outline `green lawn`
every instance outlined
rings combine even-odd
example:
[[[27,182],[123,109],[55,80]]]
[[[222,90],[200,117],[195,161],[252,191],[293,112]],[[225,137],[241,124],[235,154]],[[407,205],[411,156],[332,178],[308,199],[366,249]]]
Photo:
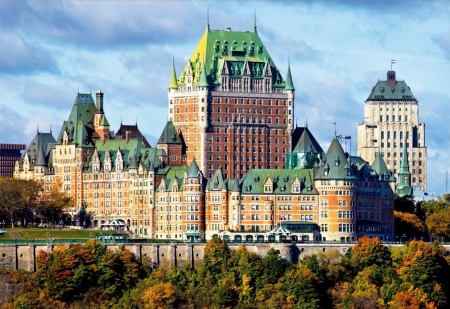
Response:
[[[7,233],[3,237],[1,235],[0,239],[13,239],[9,233],[11,231],[17,232],[23,239],[47,239],[47,237],[50,239],[61,239],[59,238],[67,239],[71,239],[76,238],[80,239],[85,238],[85,239],[98,237],[101,232],[103,236],[104,235],[112,235],[115,233],[112,231],[104,231],[83,229],[83,230],[70,229],[66,228],[60,230],[57,228],[51,229],[53,228],[6,228]]]

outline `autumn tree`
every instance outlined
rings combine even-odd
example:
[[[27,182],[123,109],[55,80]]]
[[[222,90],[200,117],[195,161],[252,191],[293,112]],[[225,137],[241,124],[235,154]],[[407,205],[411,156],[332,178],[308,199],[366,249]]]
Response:
[[[206,243],[204,248],[203,265],[206,274],[215,277],[219,276],[227,270],[227,262],[230,257],[230,251],[226,242],[218,237],[214,237]]]
[[[427,217],[426,221],[426,225],[430,235],[436,235],[434,236],[445,237],[447,240],[450,236],[450,209],[434,213]]]
[[[5,214],[10,222],[12,227],[14,227],[16,221],[20,221],[24,224],[26,224],[27,218],[31,218],[35,209],[38,205],[39,197],[42,188],[38,183],[32,180],[27,180],[11,178],[0,178],[0,211]]]
[[[394,219],[395,231],[396,235],[400,237],[404,234],[410,237],[418,237],[425,234],[426,230],[426,227],[423,221],[421,221],[419,217],[415,214],[397,211],[394,211]]]

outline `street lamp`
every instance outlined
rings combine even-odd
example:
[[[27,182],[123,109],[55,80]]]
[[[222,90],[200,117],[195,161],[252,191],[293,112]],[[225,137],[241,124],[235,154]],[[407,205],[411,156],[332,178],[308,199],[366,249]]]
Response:
[[[406,240],[406,236],[404,233],[402,236],[403,242],[407,241]]]
[[[48,232],[46,233],[47,239],[47,243],[49,243],[49,239],[50,233]]]
[[[92,239],[93,235],[91,232],[89,235],[90,239]]]
[[[28,234],[26,231],[25,235],[26,239],[26,243],[28,244]]]
[[[4,229],[5,225],[5,221],[3,219],[2,224],[2,229]]]

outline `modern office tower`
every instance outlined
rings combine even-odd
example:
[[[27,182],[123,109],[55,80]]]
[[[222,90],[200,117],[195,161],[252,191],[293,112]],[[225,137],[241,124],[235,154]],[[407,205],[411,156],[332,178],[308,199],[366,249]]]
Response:
[[[0,177],[13,177],[15,162],[20,159],[21,155],[21,151],[26,149],[26,145],[22,144],[10,144],[0,143]]]
[[[411,187],[417,187],[426,192],[427,180],[427,149],[425,145],[425,124],[419,122],[419,105],[411,90],[405,82],[397,80],[395,71],[387,71],[387,81],[378,81],[365,103],[364,110],[364,121],[358,124],[358,155],[370,163],[374,161],[375,157],[375,153],[379,151],[384,158],[388,168],[393,172],[396,178],[398,174],[402,160],[404,146],[406,146],[406,151],[408,158],[411,175]]]
[[[294,128],[293,120],[295,91],[289,67],[287,71],[285,81],[261,40],[255,27],[253,31],[211,30],[208,25],[204,34],[181,74],[177,76],[173,66],[168,91],[169,118],[182,136],[186,146],[185,151],[188,163],[195,159],[207,178],[212,178],[217,168],[222,168],[225,179],[241,178],[252,168],[282,168],[285,164],[285,155],[291,151],[291,135]]]

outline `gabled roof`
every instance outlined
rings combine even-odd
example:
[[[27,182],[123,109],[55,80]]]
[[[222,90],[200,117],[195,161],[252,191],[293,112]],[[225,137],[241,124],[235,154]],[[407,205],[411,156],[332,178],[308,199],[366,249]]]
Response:
[[[329,147],[324,159],[315,176],[316,179],[356,179],[356,176],[350,165],[339,141],[335,136],[332,142]]]
[[[214,174],[212,178],[208,181],[207,187],[206,189],[210,191],[216,191],[227,190],[227,182],[223,175],[223,174],[221,169],[217,169]]]
[[[179,135],[176,130],[172,121],[168,121],[158,141],[158,144],[182,144],[182,141]]]

